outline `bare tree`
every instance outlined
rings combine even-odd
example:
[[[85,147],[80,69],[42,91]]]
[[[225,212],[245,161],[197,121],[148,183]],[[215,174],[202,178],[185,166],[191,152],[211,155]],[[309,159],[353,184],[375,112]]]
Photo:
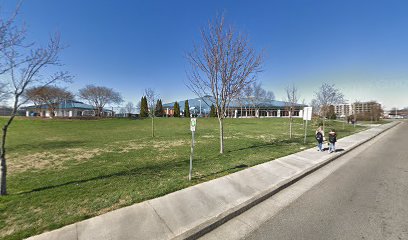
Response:
[[[245,87],[238,96],[237,99],[238,102],[243,105],[249,106],[249,110],[252,116],[252,110],[256,111],[255,112],[255,116],[259,117],[259,112],[261,105],[259,104],[263,101],[267,101],[274,100],[275,96],[273,92],[265,89],[263,88],[261,83],[253,82],[253,83]]]
[[[254,82],[246,89],[246,93],[248,96],[249,92],[250,91],[251,91],[251,95],[247,97],[249,97],[248,101],[251,105],[252,106],[254,111],[255,111],[255,117],[259,117],[259,107],[258,105],[261,99],[262,90],[261,83]]]
[[[295,108],[299,99],[299,97],[298,90],[294,84],[290,85],[285,88],[286,96],[286,107],[289,114],[289,136],[291,140],[292,138],[292,133],[293,117]]]
[[[24,96],[25,101],[30,102],[31,102],[37,107],[38,107],[43,104],[44,104],[43,100],[40,95],[38,90],[36,90],[41,88],[39,87],[32,87],[28,89],[25,92],[23,98]]]
[[[188,74],[189,81],[187,85],[194,93],[200,97],[211,95],[212,102],[215,106],[219,122],[220,142],[220,153],[224,153],[224,128],[223,121],[225,117],[228,106],[231,100],[236,98],[245,87],[256,80],[257,73],[261,71],[262,56],[257,54],[255,50],[250,46],[247,37],[237,32],[230,26],[226,26],[223,16],[217,16],[213,21],[208,22],[208,29],[201,28],[201,45],[195,45],[193,51],[187,54],[187,58],[191,66],[191,70]]]
[[[250,88],[248,88],[252,90],[252,96],[250,96],[250,102],[252,102],[252,106],[254,107],[256,112],[255,115],[258,117],[260,117],[260,113],[259,113],[261,105],[260,105],[262,101],[267,101],[276,99],[275,98],[274,93],[271,91],[267,90],[262,87],[262,83],[258,83],[254,82]],[[245,91],[249,91],[248,89]]]
[[[326,83],[323,83],[317,92],[315,92],[315,98],[312,102],[318,110],[319,114],[323,119],[323,131],[325,127],[325,119],[331,105],[343,103],[344,101],[344,96],[340,91],[339,89],[335,88],[335,85],[330,85]]]
[[[273,91],[267,90],[265,94],[265,99],[270,100],[275,100],[275,93],[274,95]]]
[[[255,107],[255,102],[253,96],[253,88],[252,84],[249,84],[243,88],[241,92],[238,96],[243,98],[242,99],[243,103],[245,104],[246,116],[248,116],[248,111],[251,117],[252,115],[252,107],[256,108]]]
[[[39,87],[34,87],[27,89],[25,95],[28,100],[33,102],[35,105],[39,105],[44,104],[46,105],[50,113],[50,117],[55,117],[55,111],[62,101],[67,100],[71,100],[74,98],[73,94],[69,91],[63,88],[55,86],[41,86]]]
[[[258,85],[255,81],[252,85],[252,89],[254,98],[258,100],[274,100],[275,98],[275,96],[273,92],[269,90],[267,90],[262,87],[262,83],[258,83]]]
[[[382,105],[376,102],[377,101],[372,101],[371,104],[371,115],[372,121],[379,121],[382,116],[383,116],[384,112],[384,111],[381,106]]]
[[[88,101],[95,109],[97,112],[97,116],[102,116],[104,106],[108,104],[119,104],[123,102],[123,100],[120,94],[111,88],[101,86],[87,85],[87,86],[79,90],[79,97],[83,99]]]
[[[3,84],[7,83],[7,88],[10,94],[13,98],[13,105],[11,115],[2,127],[2,132],[0,156],[1,161],[0,188],[0,195],[7,195],[7,184],[6,144],[8,129],[15,117],[19,108],[25,101],[21,99],[28,87],[36,85],[43,86],[49,85],[58,81],[64,81],[71,80],[71,76],[65,72],[59,72],[46,79],[41,76],[41,72],[46,68],[52,66],[60,66],[59,55],[62,49],[60,42],[59,34],[55,34],[50,40],[46,47],[40,47],[36,48],[34,44],[24,44],[25,31],[23,27],[17,28],[15,19],[17,15],[17,11],[8,19],[0,18],[0,52],[1,54],[0,75],[9,75],[1,79]]]
[[[321,114],[319,112],[319,108],[318,103],[316,99],[312,99],[310,103],[311,108],[312,106],[312,111],[313,115],[317,115]]]
[[[158,98],[154,90],[150,88],[146,88],[148,89],[145,89],[144,94],[147,100],[148,106],[148,112],[152,122],[152,137],[154,137],[155,136],[154,129],[155,108],[155,106],[157,97]]]
[[[127,116],[128,113],[126,107],[122,107],[119,109],[119,113],[124,116],[126,114]]]
[[[130,117],[133,112],[135,109],[135,107],[133,103],[132,102],[128,102],[125,107],[127,113],[129,117]]]
[[[136,112],[137,114],[138,110],[140,115],[141,105],[141,101],[138,101],[135,107]]]
[[[246,96],[246,92],[247,91],[243,90],[236,96],[236,99],[235,99],[237,103],[240,107],[240,117],[243,117],[243,107],[245,107],[245,112],[247,117],[247,104],[248,100]]]

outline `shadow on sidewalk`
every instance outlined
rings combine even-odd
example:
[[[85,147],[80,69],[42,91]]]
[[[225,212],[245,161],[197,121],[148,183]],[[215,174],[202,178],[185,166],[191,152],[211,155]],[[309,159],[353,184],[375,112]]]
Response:
[[[336,149],[335,152],[341,152],[345,151],[345,149],[339,148],[340,149]],[[323,150],[324,152],[329,150],[329,148],[327,147],[325,148],[323,148]]]

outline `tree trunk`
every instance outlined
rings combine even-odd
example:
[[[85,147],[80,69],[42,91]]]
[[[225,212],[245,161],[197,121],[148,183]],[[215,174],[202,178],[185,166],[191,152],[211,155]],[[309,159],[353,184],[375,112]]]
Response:
[[[14,105],[13,110],[10,117],[7,121],[2,128],[2,134],[0,150],[0,158],[1,162],[0,167],[0,196],[8,194],[7,193],[7,183],[6,179],[7,175],[6,154],[6,150],[5,147],[7,132],[8,128],[14,119],[16,115],[18,107],[19,99],[21,93],[15,93],[14,100]]]
[[[220,154],[223,154],[224,152],[224,139],[223,118],[217,118],[219,119],[219,123],[220,137]]]
[[[288,118],[290,119],[290,139],[292,139],[292,117]]]
[[[154,137],[154,117],[152,117],[152,137]]]
[[[0,153],[1,164],[0,169],[1,173],[0,174],[0,195],[6,195],[7,193],[7,183],[6,179],[7,175],[7,170],[5,153],[5,146],[7,131],[9,123],[2,127],[2,139]]]

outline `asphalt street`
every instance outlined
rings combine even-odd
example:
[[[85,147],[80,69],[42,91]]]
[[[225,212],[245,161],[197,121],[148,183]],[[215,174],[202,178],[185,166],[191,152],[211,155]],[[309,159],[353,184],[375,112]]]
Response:
[[[245,238],[249,240],[262,239],[408,239],[408,123],[404,122],[384,135],[377,141],[329,176],[304,194],[254,231]]]
[[[202,237],[202,239],[244,239],[248,240],[263,239],[364,239],[408,239],[408,123],[404,122],[369,142],[339,158],[267,200],[252,208]]]

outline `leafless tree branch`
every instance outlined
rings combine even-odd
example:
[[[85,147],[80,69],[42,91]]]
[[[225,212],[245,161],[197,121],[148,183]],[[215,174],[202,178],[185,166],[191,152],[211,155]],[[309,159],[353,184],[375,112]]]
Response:
[[[220,125],[220,153],[223,153],[223,119],[225,118],[227,107],[230,101],[238,96],[245,87],[255,81],[257,74],[261,71],[262,55],[256,53],[254,49],[249,46],[249,41],[247,37],[237,32],[230,26],[226,26],[224,16],[217,16],[213,21],[208,21],[208,28],[201,28],[201,44],[194,44],[193,50],[186,55],[191,68],[187,75],[189,80],[187,87],[199,97],[212,96],[211,101],[215,105]]]
[[[88,85],[83,88],[79,90],[78,96],[83,99],[85,100],[95,108],[97,112],[97,116],[102,116],[103,110],[103,109],[106,105],[107,104],[113,104],[111,103],[119,104],[123,102],[121,95],[117,92],[110,88],[101,86]]]
[[[290,140],[292,137],[292,127],[294,111],[299,98],[298,90],[294,84],[290,85],[285,88],[286,96],[286,108],[289,114],[289,125],[290,127],[289,134]]]

